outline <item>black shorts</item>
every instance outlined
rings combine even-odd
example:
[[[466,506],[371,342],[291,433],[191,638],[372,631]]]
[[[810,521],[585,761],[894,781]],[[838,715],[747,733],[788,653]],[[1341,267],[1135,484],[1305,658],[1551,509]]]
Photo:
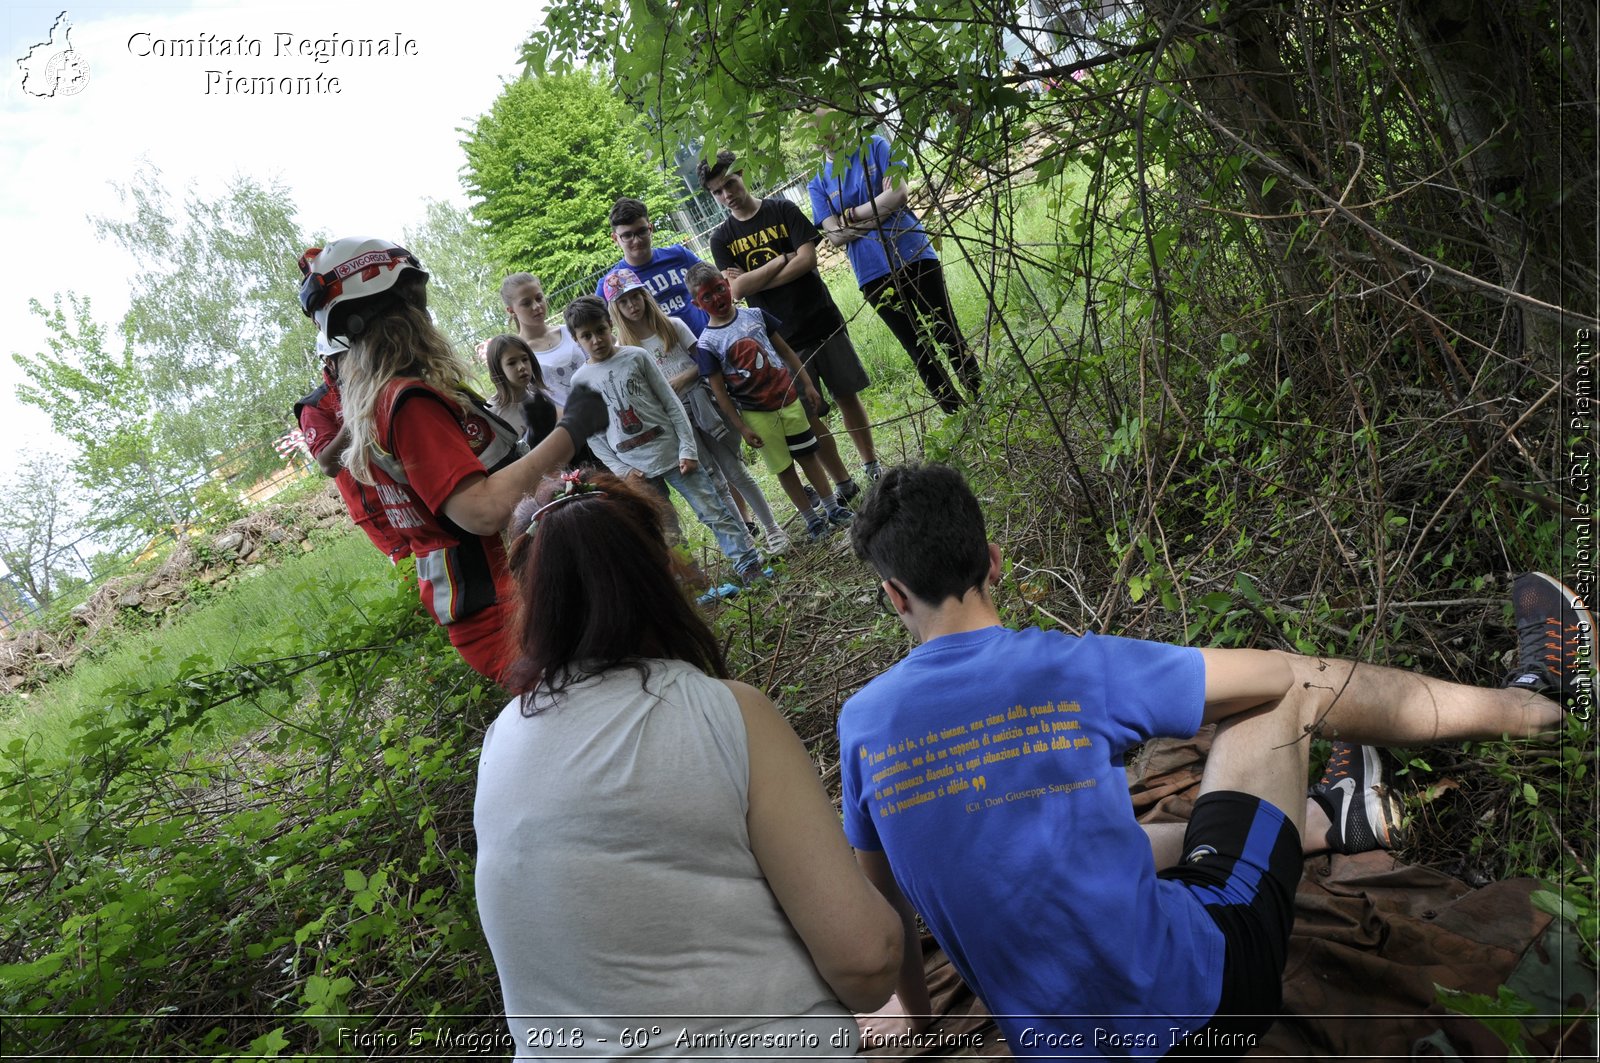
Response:
[[[796,349],[798,357],[819,391],[825,388],[829,396],[848,397],[859,393],[870,386],[870,380],[862,364],[845,327],[841,324],[836,331],[821,343],[815,346]]]
[[[1158,873],[1159,877],[1180,882],[1199,899],[1224,936],[1225,946],[1223,981],[1215,1016],[1178,1048],[1172,1054],[1241,1054],[1249,1045],[1242,1040],[1265,1031],[1281,1008],[1283,975],[1303,859],[1299,832],[1280,809],[1250,794],[1216,790],[1197,799],[1183,842],[1184,860]]]

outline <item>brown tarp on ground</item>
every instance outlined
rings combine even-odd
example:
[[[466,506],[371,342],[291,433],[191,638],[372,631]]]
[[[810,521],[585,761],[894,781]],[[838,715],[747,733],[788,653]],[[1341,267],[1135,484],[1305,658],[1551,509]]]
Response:
[[[1435,1002],[1435,984],[1493,997],[1509,979],[1522,997],[1537,1002],[1540,1012],[1579,1011],[1594,1000],[1595,976],[1578,962],[1576,941],[1527,901],[1537,884],[1527,878],[1498,882],[1476,889],[1429,869],[1401,864],[1384,851],[1351,856],[1324,855],[1308,858],[1296,900],[1296,919],[1285,976],[1283,1013],[1247,1058],[1507,1059],[1506,1045],[1479,1021],[1451,1014]],[[881,1048],[868,1054],[882,1058],[1004,1056],[1009,1054],[992,1020],[929,937],[922,942],[937,1021],[912,1044]],[[1135,812],[1146,822],[1187,820],[1197,789],[1208,737],[1191,741],[1150,743],[1128,771]],[[1578,1023],[1538,1022],[1528,1048],[1541,1058],[1595,1059],[1593,1018]]]

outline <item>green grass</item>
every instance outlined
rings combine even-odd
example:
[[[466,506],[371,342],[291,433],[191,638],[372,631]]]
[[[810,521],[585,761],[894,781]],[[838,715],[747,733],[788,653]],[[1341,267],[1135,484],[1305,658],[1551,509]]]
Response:
[[[990,318],[987,280],[976,275],[973,266],[1020,248],[1047,261],[1054,256],[1060,222],[1058,214],[1068,206],[1043,194],[1022,200],[1010,222],[1010,234],[998,234],[986,229],[981,220],[957,219],[954,230],[941,240],[939,254],[956,320],[989,375],[1008,371],[1007,339]],[[885,417],[930,406],[932,401],[915,370],[910,357],[862,297],[850,267],[841,254],[822,274],[848,326],[851,338],[873,382],[868,397]],[[1035,307],[1038,299],[1058,297],[1059,280],[1038,266],[1009,261],[993,280],[996,299],[1003,305]],[[1031,335],[1039,332],[1041,310],[1018,311],[1008,323],[1015,335]]]
[[[377,643],[402,646],[374,657],[375,674],[333,666],[306,673],[299,729],[254,735],[290,694],[228,704],[217,730],[197,739],[181,732],[130,755],[131,771],[105,756],[54,772],[0,760],[0,862],[15,870],[6,885],[10,1005],[38,1051],[164,1056],[314,1051],[348,1015],[393,1014],[398,1008],[448,1016],[494,1012],[493,969],[471,899],[471,783],[481,724],[497,700],[448,648],[436,626],[418,640],[396,618],[417,619],[414,594],[395,596],[397,575],[355,531],[313,552],[233,583],[158,631],[115,633],[116,646],[20,703],[0,698],[0,747],[22,733],[59,748],[73,716],[109,703],[108,689],[171,686],[143,708],[181,710],[189,691],[173,678],[194,653],[215,664]],[[1060,449],[1047,440],[1014,460],[1003,448],[1042,416],[1015,400],[1027,385],[1021,358],[1041,377],[1039,404],[1063,395],[1065,350],[1032,344],[1049,312],[1071,340],[1083,283],[1009,262],[998,291],[1023,352],[1008,350],[1006,333],[987,324],[983,287],[949,237],[942,254],[958,319],[985,360],[990,382],[986,404],[946,419],[931,403],[906,354],[862,299],[844,262],[824,272],[874,384],[865,395],[884,462],[922,455],[924,441],[970,467],[1006,557],[1031,566],[1002,581],[997,600],[1007,624],[1111,624],[1118,633],[1183,639],[1183,615],[1148,590],[1143,605],[1088,605],[1131,579],[1195,577],[1214,590],[1299,541],[1298,504],[1235,491],[1234,467],[1256,468],[1291,437],[1267,416],[1225,405],[1213,424],[1200,416],[1247,383],[1248,372],[1182,365],[1174,380],[1193,401],[1205,448],[1172,486],[1145,498],[1143,476],[1089,463],[1089,483],[1123,504],[1104,527],[1074,509],[1060,487]],[[872,576],[836,538],[823,550],[797,545],[784,580],[711,611],[735,673],[775,696],[824,765],[838,760],[833,724],[839,699],[911,648],[911,636],[872,604]],[[1551,903],[1571,910],[1586,943],[1596,940],[1591,819],[1593,728],[1574,724],[1559,754],[1528,746],[1469,752],[1435,750],[1464,784],[1429,800],[1428,821],[1472,838],[1473,859],[1492,872],[1543,874],[1561,884]],[[1239,607],[1225,594],[1227,610],[1186,638],[1235,644],[1305,638],[1300,605]],[[953,235],[1024,244],[1043,258],[1056,237],[1055,206],[1035,196],[1020,207],[1008,237],[959,221]],[[1135,399],[1143,397],[1127,370],[1140,352],[1110,343],[1084,371]],[[1139,553],[1134,505],[1161,505],[1178,557]],[[1110,420],[1096,395],[1065,423],[1062,444],[1099,448]],[[116,1020],[123,1012],[183,1012],[199,999],[214,1013],[213,1023]],[[1206,526],[1271,532],[1271,546],[1231,536],[1203,549],[1183,536]],[[346,604],[387,600],[388,634],[353,623]],[[712,566],[721,564],[709,536],[680,502],[681,525]],[[758,459],[752,471],[793,531],[793,509]],[[1062,311],[1038,310],[1014,286],[1025,276],[1046,302],[1064,292]],[[1502,778],[1509,798],[1466,785],[1469,775]],[[1292,596],[1308,581],[1303,571],[1268,572]],[[1141,462],[1144,437],[1131,437],[1117,461]],[[108,1015],[90,1024],[48,1017],[66,1010]],[[1398,625],[1361,652],[1381,656]],[[183,755],[203,741],[211,757]],[[234,764],[224,749],[242,733]]]
[[[106,692],[131,683],[138,690],[170,682],[182,661],[198,656],[209,659],[215,668],[256,660],[264,646],[294,653],[308,643],[315,646],[319,619],[347,599],[359,607],[384,595],[400,577],[363,535],[354,530],[278,565],[242,569],[212,600],[162,626],[144,631],[120,632],[103,650],[82,656],[66,674],[25,695],[15,695],[0,703],[0,747],[19,737],[29,738],[35,751],[48,755],[61,749],[70,737],[71,720],[111,700]],[[242,700],[231,704],[218,722],[219,742],[249,730],[264,721],[261,709],[275,712],[285,707],[285,695],[269,692],[257,707]],[[337,600],[329,601],[328,587],[336,587]]]
[[[850,267],[841,259],[837,265],[824,271],[823,275],[836,304],[846,321],[850,337],[872,382],[868,395],[881,398],[887,393],[925,402],[928,398],[906,352],[870,306],[865,303]]]

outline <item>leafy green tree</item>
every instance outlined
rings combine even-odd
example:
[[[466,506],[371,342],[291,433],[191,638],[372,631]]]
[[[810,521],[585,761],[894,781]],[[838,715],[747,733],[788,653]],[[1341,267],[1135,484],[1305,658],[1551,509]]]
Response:
[[[78,514],[73,511],[66,486],[69,481],[60,474],[65,462],[55,455],[29,451],[17,457],[6,483],[0,489],[0,563],[14,582],[42,606],[53,600],[63,579],[69,579],[62,551],[76,537]]]
[[[981,234],[957,234],[955,251],[977,273],[1000,277],[999,262],[1031,258],[1007,230],[1022,205],[1083,200],[1053,244],[1050,287],[1087,301],[1081,330],[1100,344],[1109,305],[1135,333],[1154,332],[1160,383],[1217,334],[1260,335],[1294,370],[1295,382],[1365,410],[1368,399],[1342,393],[1373,357],[1393,356],[1401,387],[1431,387],[1447,397],[1435,415],[1459,421],[1475,463],[1466,478],[1521,498],[1531,473],[1511,458],[1526,402],[1539,402],[1538,429],[1554,430],[1580,358],[1591,355],[1600,277],[1593,174],[1595,127],[1562,117],[1595,106],[1594,83],[1576,57],[1594,53],[1595,22],[1581,5],[1475,0],[1354,9],[1328,1],[1199,6],[1164,0],[1132,5],[1091,0],[945,0],[920,6],[876,0],[709,0],[688,10],[655,1],[562,0],[523,47],[524,65],[538,75],[576,63],[606,67],[620,96],[649,110],[654,138],[729,147],[768,161],[780,157],[790,115],[830,105],[830,136],[858,137],[883,124],[926,182],[930,221],[950,235],[946,202],[986,217]],[[1558,449],[1536,456],[1531,500],[1554,514]],[[1007,349],[1024,348],[1013,312],[997,318]],[[1031,313],[1052,321],[1063,303],[1054,296],[1035,300]],[[1256,304],[1264,310],[1246,326],[1234,310]],[[986,284],[991,310],[1004,300]],[[1170,411],[1187,425],[1186,402]]]
[[[799,158],[815,158],[814,142],[797,151],[795,115],[824,105],[844,112],[860,135],[889,118],[921,140],[991,131],[1029,102],[1006,54],[1006,30],[1030,21],[1025,0],[981,4],[960,0],[925,7],[871,0],[824,3],[819,0],[713,0],[685,18],[681,8],[654,2],[621,5],[595,0],[551,4],[543,27],[532,35],[522,51],[526,69],[538,76],[577,62],[607,65],[623,97],[648,111],[653,137],[664,142],[702,140],[707,154],[729,146],[770,173]]]
[[[487,114],[480,116],[461,144],[468,159],[462,178],[473,200],[472,212],[487,228],[495,258],[507,271],[526,270],[540,274],[548,290],[579,280],[613,262],[618,254],[606,219],[616,198],[626,195],[644,200],[659,225],[679,199],[659,162],[671,153],[652,143],[639,114],[598,78],[585,70],[525,78],[508,83]]]
[[[439,329],[469,357],[478,342],[505,330],[507,319],[498,293],[503,274],[495,263],[487,230],[466,211],[441,201],[427,201],[424,222],[405,231],[404,245],[416,255],[430,274],[428,289],[429,309]]]
[[[73,293],[57,294],[48,308],[35,299],[31,305],[50,331],[45,351],[12,355],[29,381],[18,389],[19,399],[46,412],[56,432],[78,447],[70,466],[83,489],[120,526],[141,531],[186,525],[197,509],[191,489],[217,468],[234,478],[248,478],[279,464],[270,442],[288,429],[290,406],[315,377],[314,327],[297,306],[295,257],[310,243],[300,235],[287,190],[239,178],[214,200],[194,196],[175,206],[154,169],[145,168],[117,191],[130,211],[123,217],[93,219],[100,234],[132,252],[141,268],[132,279],[130,305],[116,336],[93,318],[89,301]]]
[[[18,400],[43,410],[50,418],[54,431],[76,445],[76,455],[67,463],[86,497],[97,501],[97,513],[130,511],[126,521],[133,530],[147,532],[186,521],[186,506],[171,489],[203,467],[205,454],[176,450],[162,430],[168,415],[162,411],[134,349],[125,343],[119,351],[110,348],[107,328],[94,320],[89,299],[70,293],[56,295],[48,308],[34,299],[29,304],[49,330],[48,351],[29,356],[12,355],[29,380],[18,388]]]
[[[262,454],[243,473],[275,465],[268,444],[289,427],[287,411],[316,373],[315,328],[298,307],[296,258],[310,244],[294,221],[295,207],[286,188],[239,176],[214,200],[190,196],[180,206],[173,203],[154,168],[144,168],[118,193],[132,216],[94,218],[98,233],[130,251],[143,268],[132,280],[133,297],[122,329],[148,378],[151,394],[163,412],[159,435],[181,453],[209,458],[247,448]]]

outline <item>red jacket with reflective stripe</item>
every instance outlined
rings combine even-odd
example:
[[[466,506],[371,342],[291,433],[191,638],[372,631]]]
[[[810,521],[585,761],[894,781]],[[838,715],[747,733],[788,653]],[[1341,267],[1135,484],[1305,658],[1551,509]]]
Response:
[[[417,379],[399,378],[383,387],[375,407],[376,437],[370,468],[390,527],[407,542],[416,557],[422,603],[440,624],[457,624],[512,595],[502,535],[480,536],[461,529],[443,513],[443,503],[467,477],[493,472],[521,455],[513,430],[480,406],[469,402],[466,409],[454,398]]]

